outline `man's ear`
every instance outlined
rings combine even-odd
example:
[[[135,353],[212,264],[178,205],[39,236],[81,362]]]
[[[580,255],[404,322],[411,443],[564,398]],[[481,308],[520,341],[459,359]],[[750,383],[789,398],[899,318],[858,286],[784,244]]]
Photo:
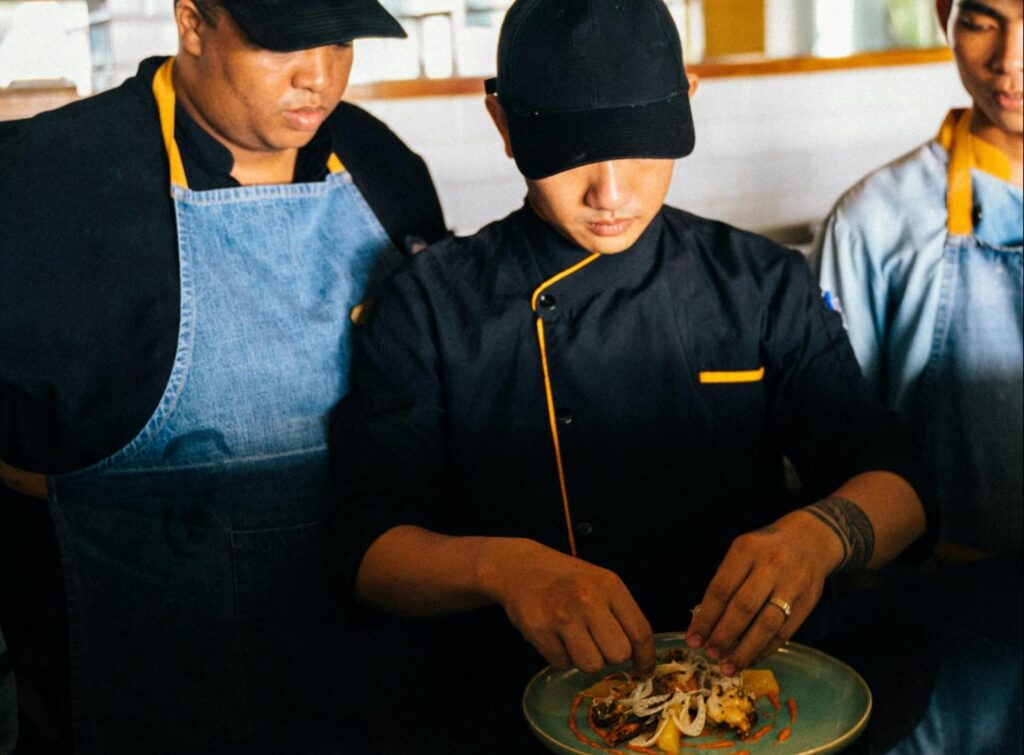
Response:
[[[485,98],[485,105],[488,112],[503,140],[505,147],[505,152],[507,157],[511,158],[513,157],[507,119],[506,115],[496,95],[487,95]]]
[[[698,89],[700,80],[698,75],[693,73],[688,73],[686,74],[689,85],[688,96],[692,100]]]
[[[191,0],[175,0],[174,12],[179,40],[179,54],[185,53],[198,57],[203,53],[203,38],[207,25],[205,20],[200,13],[198,9]]]

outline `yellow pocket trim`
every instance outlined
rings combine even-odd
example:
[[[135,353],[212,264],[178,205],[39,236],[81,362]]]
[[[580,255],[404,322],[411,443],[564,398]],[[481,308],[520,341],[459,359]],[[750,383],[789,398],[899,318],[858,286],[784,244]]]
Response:
[[[765,372],[764,366],[756,370],[742,371],[703,371],[699,373],[699,380],[701,384],[745,383],[758,382],[763,379]]]

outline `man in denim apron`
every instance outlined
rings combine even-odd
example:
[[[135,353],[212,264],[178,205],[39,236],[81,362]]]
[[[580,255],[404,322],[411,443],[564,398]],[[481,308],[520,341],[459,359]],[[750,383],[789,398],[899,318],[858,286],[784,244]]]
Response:
[[[177,0],[175,7],[180,53],[171,59],[147,61],[123,88],[26,123],[0,152],[0,221],[6,268],[0,270],[5,337],[1,379],[3,478],[10,490],[48,500],[66,589],[73,745],[76,753],[316,753],[361,751],[346,723],[360,685],[352,677],[353,645],[342,596],[333,582],[324,522],[331,520],[325,441],[327,414],[347,389],[350,328],[378,280],[399,261],[406,245],[444,235],[439,207],[424,166],[386,128],[352,105],[338,105],[352,67],[354,38],[405,35],[376,0]],[[123,434],[64,455],[32,452],[46,444],[30,428],[51,426],[57,452],[116,425]],[[50,298],[30,294],[40,278],[24,261],[33,254],[50,277]],[[18,339],[52,321],[60,322],[31,349]],[[55,732],[45,730],[27,749],[67,751],[69,744],[41,743]],[[46,729],[29,704],[35,697],[28,683],[20,691],[26,717]],[[3,573],[6,585],[26,579],[27,561]],[[95,300],[94,313],[60,318],[83,300]],[[24,630],[7,634],[13,653],[30,641]],[[52,354],[58,367],[47,374],[35,353]],[[66,185],[82,181],[77,200],[62,201]],[[91,383],[93,399],[79,401],[76,385]],[[72,334],[88,327],[101,336],[78,342]],[[61,172],[34,191],[53,163]],[[76,275],[84,282],[70,292],[63,281]],[[78,383],[62,383],[61,364]],[[75,149],[61,151],[61,140],[77,140]],[[67,222],[92,206],[96,215]],[[4,539],[30,538],[10,528]],[[32,158],[56,142],[59,151]],[[98,244],[113,226],[119,235]]]
[[[842,198],[826,222],[813,257],[827,301],[842,312],[853,345],[866,376],[880,398],[903,413],[922,443],[939,504],[938,574],[903,589],[902,600],[929,615],[939,649],[937,685],[925,720],[900,751],[973,752],[1021,751],[1020,605],[1024,436],[1022,397],[1024,366],[1024,279],[1022,275],[1024,132],[1022,105],[1024,5],[1021,0],[939,1],[937,6],[973,107],[950,112],[935,139],[868,176]]]

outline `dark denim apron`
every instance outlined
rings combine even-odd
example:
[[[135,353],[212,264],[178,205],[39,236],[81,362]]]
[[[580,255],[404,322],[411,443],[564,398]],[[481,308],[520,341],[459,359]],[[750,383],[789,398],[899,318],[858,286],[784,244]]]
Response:
[[[399,255],[339,161],[332,155],[330,176],[322,183],[250,186],[203,192],[188,191],[173,134],[172,58],[160,70],[153,84],[170,163],[179,242],[181,305],[177,353],[166,390],[149,422],[125,448],[87,469],[49,478],[47,487],[66,576],[71,642],[72,700],[77,751],[83,755],[112,755],[116,753],[350,752],[341,718],[359,681],[349,677],[345,619],[339,588],[330,580],[328,522],[331,516],[325,445],[327,413],[347,389],[350,315],[378,270],[392,265]]]
[[[1022,245],[1004,246],[1001,242],[1023,236],[1021,193],[1000,180],[971,172],[970,110],[959,116],[950,150],[948,181],[948,233],[945,246],[939,309],[931,353],[918,394],[907,412],[922,437],[941,512],[941,538],[1003,556],[944,571],[906,589],[899,610],[926,620],[919,642],[934,642],[937,652],[936,678],[925,715],[912,733],[888,754],[1021,752],[1022,683],[1019,626],[1020,575],[1019,556],[1022,534],[1022,459],[1024,455],[1022,400],[1024,362]]]
[[[998,554],[1020,549],[1022,540],[1024,417],[1024,361],[1022,245],[1003,246],[1004,239],[1021,239],[1021,197],[1006,183],[984,175],[971,176],[970,111],[965,111],[956,126],[950,152],[948,183],[948,232],[944,253],[940,300],[930,357],[908,415],[919,432],[935,486],[941,514],[941,538]]]

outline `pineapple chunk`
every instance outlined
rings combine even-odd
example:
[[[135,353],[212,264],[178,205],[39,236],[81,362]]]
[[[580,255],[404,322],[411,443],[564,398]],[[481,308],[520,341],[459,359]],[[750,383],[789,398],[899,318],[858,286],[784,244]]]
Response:
[[[763,696],[778,695],[780,691],[780,687],[773,673],[770,669],[748,669],[741,672],[741,687],[756,699]]]
[[[656,741],[656,746],[663,751],[672,755],[678,755],[680,750],[680,731],[674,722],[669,720],[665,725]]]

